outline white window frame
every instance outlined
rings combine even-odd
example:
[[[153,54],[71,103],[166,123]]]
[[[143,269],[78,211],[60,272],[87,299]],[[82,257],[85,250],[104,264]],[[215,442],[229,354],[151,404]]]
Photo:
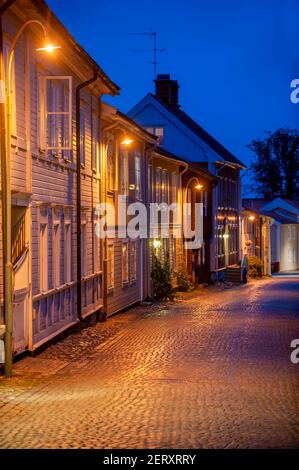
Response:
[[[40,134],[40,144],[42,149],[49,150],[71,150],[72,146],[72,76],[54,76],[40,75],[39,79],[40,83]],[[68,110],[64,111],[48,111],[47,106],[47,83],[52,81],[51,80],[55,81],[59,80],[63,80],[68,81],[69,85],[69,97]],[[47,145],[48,120],[48,116],[68,116],[68,145],[64,146],[60,145]],[[55,104],[57,106],[57,99]]]
[[[96,170],[95,171],[98,175],[100,170],[99,165],[99,115],[98,111],[94,108],[92,109],[91,130],[91,141],[92,143],[91,148],[92,170]]]
[[[80,135],[79,139],[80,153],[80,163],[84,168],[86,161],[86,154],[85,156],[86,150],[86,122],[85,115],[86,109],[84,105],[80,105]]]
[[[96,213],[97,212],[95,208],[94,211],[94,217],[93,230],[94,250],[94,272],[96,273],[101,269],[99,268],[100,262],[100,239],[97,235],[97,225],[99,222],[98,217]]]
[[[84,219],[81,223],[81,275],[82,277],[86,276],[87,268],[86,264],[87,250],[87,223]]]
[[[161,200],[161,169],[160,167],[156,167],[155,176],[155,193],[156,203],[160,204]]]
[[[60,222],[55,221],[53,224],[52,244],[53,266],[53,287],[55,288],[59,287],[61,283],[60,280],[60,262],[61,246],[60,248],[61,238],[60,233],[61,227]]]
[[[17,136],[16,102],[16,88],[15,65],[15,53],[11,65],[11,80],[10,84],[11,114],[11,135]],[[11,50],[11,46],[10,42],[6,39],[4,39],[3,47],[4,65],[4,74],[6,75],[7,69],[7,63],[9,55]],[[5,81],[7,84],[6,76],[5,77]]]
[[[120,194],[123,195],[127,196],[129,192],[129,157],[128,150],[121,150],[120,161]]]
[[[71,246],[71,222],[70,217],[68,212],[69,211],[65,212],[64,225],[64,282],[67,283],[71,282],[72,278],[72,273],[71,269],[72,265]]]
[[[39,210],[39,222],[38,220],[39,226],[39,289],[42,293],[48,291],[49,278],[48,273],[48,217],[47,208],[41,207]],[[42,212],[43,209],[46,213],[45,216]]]
[[[123,241],[122,244],[121,258],[122,260],[122,284],[123,286],[128,284],[129,280],[129,245],[128,241]]]
[[[114,242],[110,241],[109,241],[107,245],[107,286],[108,290],[110,290],[114,288]]]
[[[140,152],[136,151],[135,154],[134,158],[135,170],[135,198],[139,200],[141,200],[141,156]]]

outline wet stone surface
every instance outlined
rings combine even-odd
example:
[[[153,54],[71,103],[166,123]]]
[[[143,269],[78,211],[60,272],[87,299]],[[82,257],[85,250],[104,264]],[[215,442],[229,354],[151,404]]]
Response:
[[[13,379],[0,378],[0,447],[5,448],[60,448],[175,447],[179,448],[252,447],[299,447],[299,366],[290,362],[290,341],[299,337],[298,280],[275,279],[255,282],[243,286],[226,289],[215,288],[202,293],[194,293],[183,296],[174,303],[136,308],[81,331],[50,347],[35,358],[28,357],[15,364]]]

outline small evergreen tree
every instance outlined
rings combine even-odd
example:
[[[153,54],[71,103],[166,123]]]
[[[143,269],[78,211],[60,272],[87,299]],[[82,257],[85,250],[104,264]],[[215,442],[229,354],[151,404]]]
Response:
[[[177,284],[178,290],[179,290],[183,292],[189,292],[191,291],[193,286],[190,280],[190,277],[188,273],[187,268],[184,263],[182,263],[178,271],[177,276]]]
[[[171,277],[170,273],[169,258],[163,263],[154,255],[153,266],[151,276],[153,280],[154,296],[156,300],[173,300],[175,295],[174,290],[171,283]]]

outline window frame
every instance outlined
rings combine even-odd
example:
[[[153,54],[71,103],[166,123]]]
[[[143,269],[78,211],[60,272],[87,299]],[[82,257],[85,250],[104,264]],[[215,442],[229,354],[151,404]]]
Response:
[[[121,262],[122,270],[122,285],[123,287],[129,284],[129,244],[128,240],[124,240],[126,241],[122,241],[121,248],[121,254],[122,264]],[[125,270],[124,267],[124,260],[125,262]],[[126,253],[125,257],[124,258],[124,253]],[[126,273],[126,276],[124,276],[124,273]],[[123,249],[126,248],[125,250]]]

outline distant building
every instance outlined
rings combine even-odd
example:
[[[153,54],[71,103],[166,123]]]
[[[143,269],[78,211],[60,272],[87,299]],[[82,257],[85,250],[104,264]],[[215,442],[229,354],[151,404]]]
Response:
[[[209,134],[181,109],[179,104],[178,93],[179,86],[177,80],[171,80],[169,74],[159,75],[155,81],[156,89],[155,95],[149,93],[129,111],[128,115],[150,132],[158,137],[160,146],[174,155],[178,155],[188,161],[196,162],[218,178],[218,184],[213,190],[211,219],[213,224],[212,237],[210,241],[210,246],[206,248],[210,254],[210,273],[216,273],[238,262],[240,258],[240,227],[239,222],[241,206],[240,191],[240,170],[244,168],[243,164],[221,144]]]
[[[271,272],[278,272],[299,271],[299,201],[277,198],[274,199],[243,199],[243,207],[250,211],[254,211],[262,217],[266,217],[271,218]]]

